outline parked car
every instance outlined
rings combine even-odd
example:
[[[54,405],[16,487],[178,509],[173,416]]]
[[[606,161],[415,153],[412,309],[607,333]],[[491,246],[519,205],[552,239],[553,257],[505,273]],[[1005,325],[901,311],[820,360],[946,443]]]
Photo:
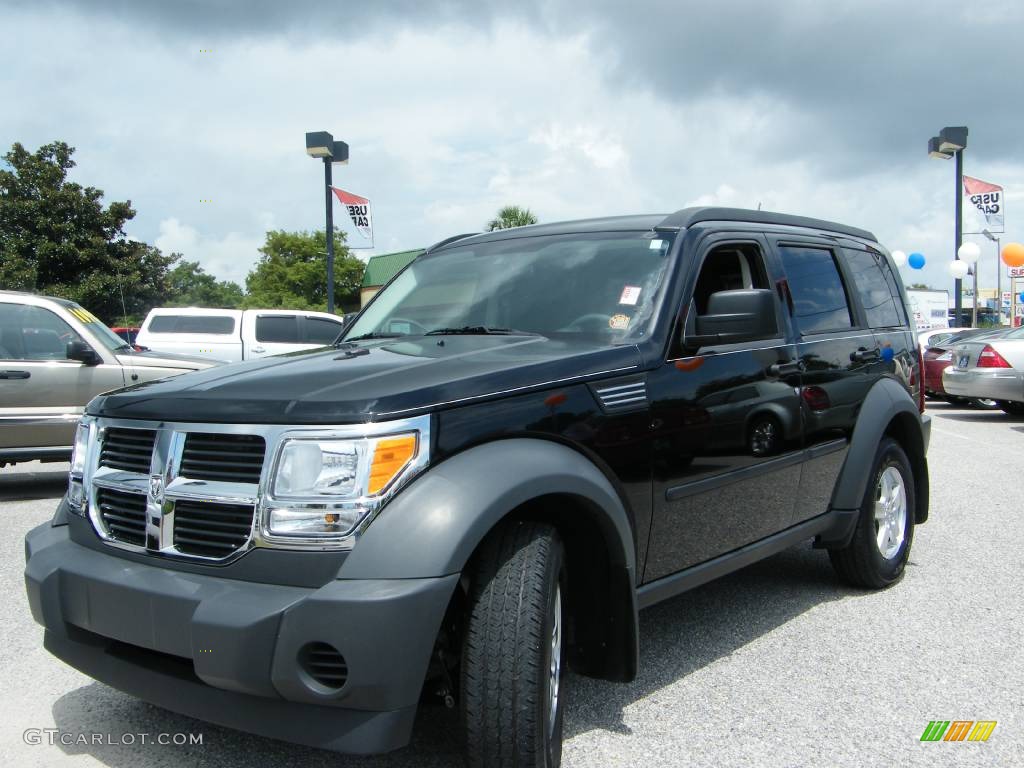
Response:
[[[187,308],[157,308],[150,311],[137,335],[136,343],[153,351],[187,354],[220,361],[232,362],[321,347],[333,343],[344,329],[344,317],[321,312],[289,310],[258,309],[242,310]]]
[[[942,375],[944,389],[949,394],[962,397],[992,399],[1005,412],[1016,415],[1024,414],[1024,328],[1018,328],[993,336],[979,336],[962,341],[950,350],[951,358]]]
[[[960,343],[968,339],[994,337],[1006,332],[1005,328],[956,329],[930,338],[930,343],[923,349],[923,355],[925,370],[925,385],[926,393],[929,397],[945,400],[956,405],[969,405],[977,408],[990,409],[998,407],[994,400],[982,398],[968,398],[952,395],[946,392],[942,380],[942,373],[952,362],[952,349]]]
[[[123,339],[127,344],[131,345],[139,351],[142,349],[136,346],[136,337],[140,328],[133,326],[115,326],[110,328],[113,333]]]
[[[211,366],[210,361],[181,356],[138,353],[89,312],[73,302],[62,299],[9,291],[0,291],[0,466],[30,460],[67,461],[71,455],[76,426],[86,404],[95,395],[132,384],[150,381]]]
[[[271,737],[341,751],[381,753],[407,744],[422,694],[457,707],[470,766],[558,766],[568,670],[613,681],[634,680],[640,659],[637,611],[810,538],[827,551],[842,580],[871,590],[893,585],[905,570],[915,529],[928,518],[928,441],[920,353],[900,279],[886,251],[868,231],[808,218],[726,208],[688,208],[667,216],[633,216],[524,227],[444,240],[415,259],[372,299],[336,345],[140,386],[94,399],[78,432],[68,493],[51,521],[27,534],[25,581],[34,618],[46,627],[45,649],[96,679],[170,710]],[[782,434],[749,434],[759,412],[777,418]],[[129,444],[136,452],[125,461],[112,460]],[[728,424],[726,441],[707,439]]]

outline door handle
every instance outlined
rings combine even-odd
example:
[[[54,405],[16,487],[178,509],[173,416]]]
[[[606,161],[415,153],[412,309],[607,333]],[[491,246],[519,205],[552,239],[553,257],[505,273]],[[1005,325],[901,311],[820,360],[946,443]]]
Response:
[[[5,371],[0,371],[0,379],[29,379],[31,375],[29,371],[17,370],[7,370]]]
[[[803,366],[799,360],[785,363],[775,363],[769,366],[767,370],[768,376],[777,377],[802,372]]]
[[[875,361],[880,358],[880,353],[878,349],[865,349],[861,348],[851,353],[851,361],[856,362],[862,362]]]
[[[253,347],[252,347],[251,351],[255,353],[264,353],[266,349],[262,346],[255,346]]]

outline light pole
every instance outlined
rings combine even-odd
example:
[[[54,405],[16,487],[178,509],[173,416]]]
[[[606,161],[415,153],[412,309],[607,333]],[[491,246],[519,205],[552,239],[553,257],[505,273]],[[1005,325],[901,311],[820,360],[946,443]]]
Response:
[[[931,157],[943,159],[955,158],[956,175],[955,212],[955,230],[954,261],[959,259],[958,251],[962,243],[962,212],[963,162],[962,153],[967,145],[968,127],[946,127],[941,130],[939,135],[930,139],[928,145],[928,152]],[[962,296],[962,280],[958,277],[955,281],[955,312],[954,327],[961,327]]]
[[[1002,266],[1000,254],[1000,238],[987,229],[985,229],[980,233],[990,241],[995,242],[996,246],[997,287],[997,293],[996,304],[998,325],[1002,325],[1002,319],[1001,278]]]
[[[332,179],[332,164],[347,164],[349,152],[347,142],[335,141],[329,131],[306,132],[306,153],[312,157],[322,159],[324,164],[325,182],[327,281],[327,312],[334,314],[334,261]]]

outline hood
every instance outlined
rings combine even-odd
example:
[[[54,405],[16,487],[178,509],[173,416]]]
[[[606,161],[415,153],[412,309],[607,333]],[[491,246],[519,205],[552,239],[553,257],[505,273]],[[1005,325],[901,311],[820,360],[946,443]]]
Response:
[[[133,365],[161,368],[190,369],[194,370],[203,369],[220,364],[220,361],[202,357],[150,351],[145,352],[119,353],[116,356],[120,364],[126,367]]]
[[[368,342],[296,352],[254,361],[229,364],[158,381],[143,383],[96,398],[89,404],[88,413],[120,418],[235,423],[345,424],[405,417],[438,408],[507,395],[515,391],[567,383],[614,372],[623,374],[640,366],[640,356],[636,346],[608,347],[523,336],[449,336]]]

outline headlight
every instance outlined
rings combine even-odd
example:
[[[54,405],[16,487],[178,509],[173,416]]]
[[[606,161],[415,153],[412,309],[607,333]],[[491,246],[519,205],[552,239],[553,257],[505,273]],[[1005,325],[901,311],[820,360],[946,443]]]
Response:
[[[84,419],[77,426],[72,453],[68,489],[68,503],[75,512],[82,513],[85,499],[84,482],[83,478],[87,460],[90,434],[90,423]]]
[[[268,495],[264,502],[264,537],[272,542],[321,545],[348,535],[365,518],[381,505],[398,484],[426,464],[429,439],[425,425],[423,430],[377,437],[341,439],[297,436],[284,438],[279,445]]]

